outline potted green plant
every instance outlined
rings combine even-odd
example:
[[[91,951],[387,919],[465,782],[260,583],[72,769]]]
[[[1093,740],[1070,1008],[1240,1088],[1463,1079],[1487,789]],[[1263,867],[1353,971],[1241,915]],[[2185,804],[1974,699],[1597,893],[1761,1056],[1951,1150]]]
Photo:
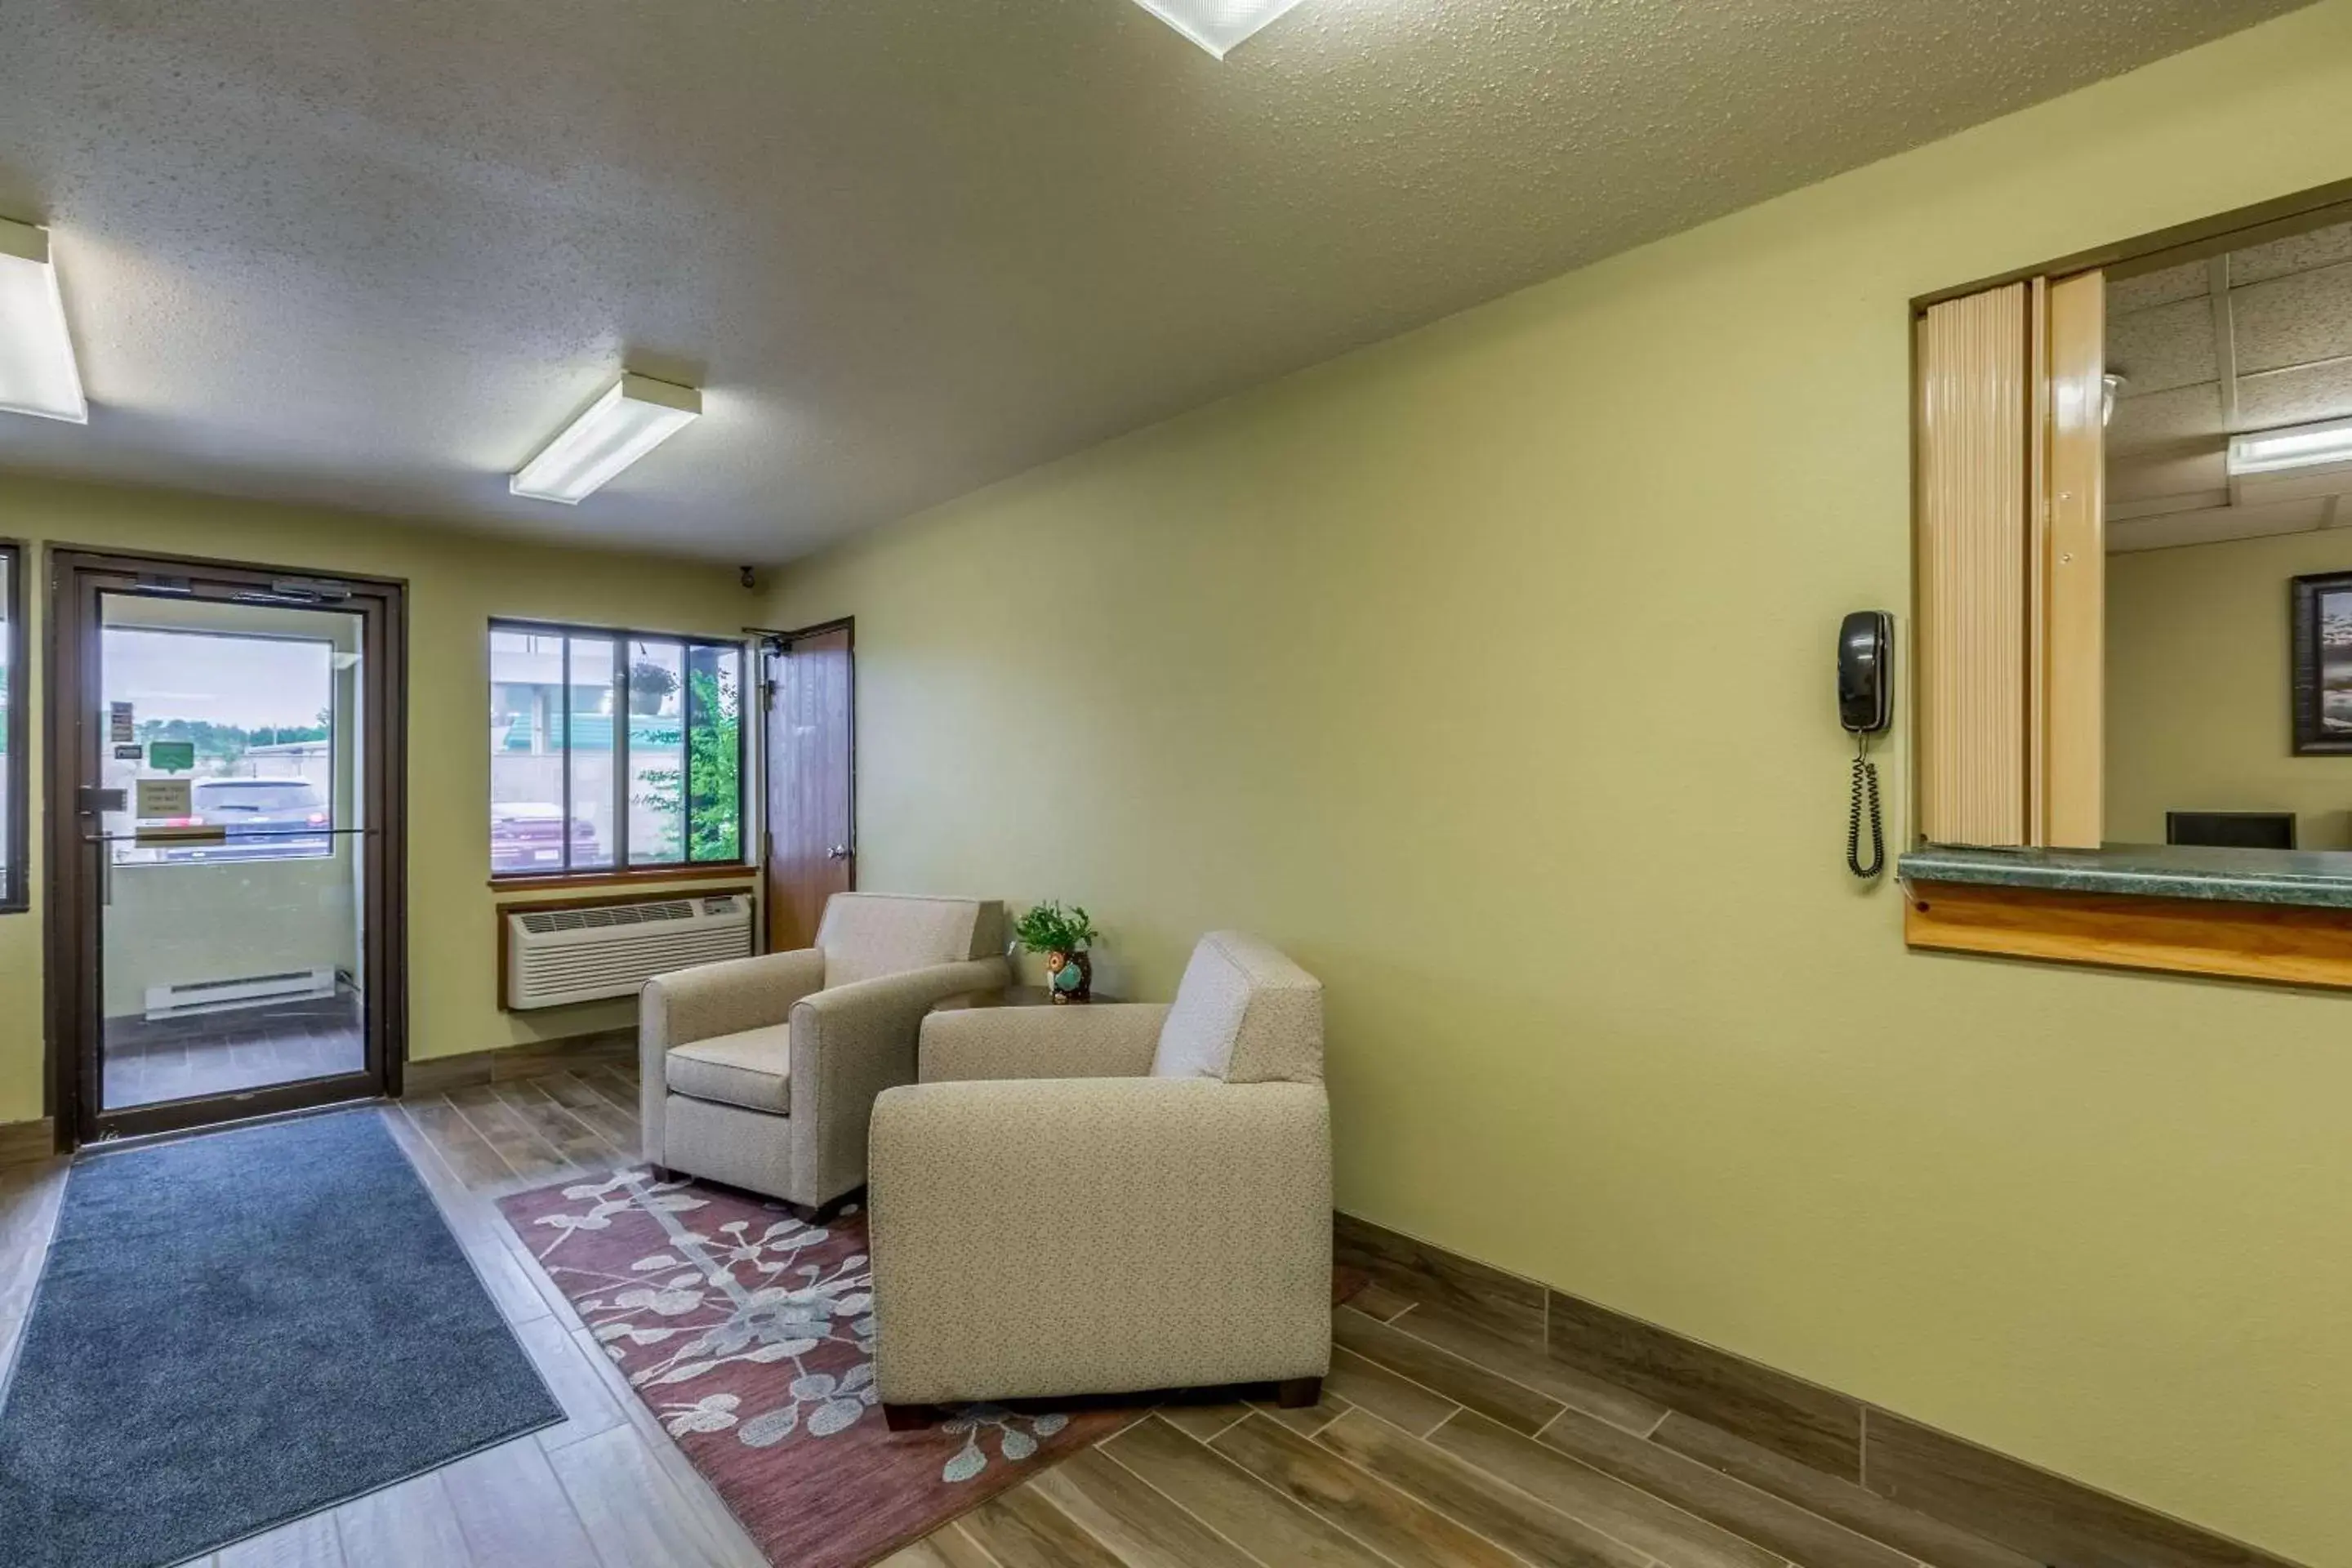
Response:
[[[1057,901],[1047,900],[1033,907],[1021,915],[1015,925],[1015,935],[1024,949],[1045,956],[1050,1000],[1056,1004],[1089,1002],[1091,995],[1090,944],[1099,935],[1083,907],[1073,906],[1066,911]]]
[[[628,676],[631,713],[639,716],[655,716],[660,713],[665,700],[678,689],[678,678],[673,670],[654,659],[639,658],[632,664]]]

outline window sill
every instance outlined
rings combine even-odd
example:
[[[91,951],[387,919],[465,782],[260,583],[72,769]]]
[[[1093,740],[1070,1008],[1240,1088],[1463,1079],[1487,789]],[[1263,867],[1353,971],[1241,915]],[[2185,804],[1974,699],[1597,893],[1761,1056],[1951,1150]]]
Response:
[[[2352,988],[2352,853],[2251,851],[2158,847],[2121,847],[2100,852],[1928,848],[1902,857],[1896,869],[1906,895],[1905,940],[1913,948],[2337,988]]]
[[[677,867],[638,868],[624,871],[607,870],[572,873],[515,874],[490,877],[488,887],[502,895],[610,887],[646,886],[720,880],[749,882],[758,878],[760,868],[751,863],[713,863]]]

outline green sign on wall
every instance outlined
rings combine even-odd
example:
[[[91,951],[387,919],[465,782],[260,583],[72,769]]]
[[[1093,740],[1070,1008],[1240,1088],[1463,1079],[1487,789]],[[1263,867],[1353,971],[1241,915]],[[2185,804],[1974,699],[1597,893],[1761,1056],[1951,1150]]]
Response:
[[[191,741],[153,741],[147,745],[147,761],[151,767],[168,773],[191,771],[194,763],[194,743]]]

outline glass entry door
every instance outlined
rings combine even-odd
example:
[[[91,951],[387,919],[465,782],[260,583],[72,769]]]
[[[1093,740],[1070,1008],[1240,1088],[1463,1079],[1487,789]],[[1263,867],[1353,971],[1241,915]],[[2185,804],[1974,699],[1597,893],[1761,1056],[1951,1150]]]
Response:
[[[364,819],[358,786],[357,707],[362,658],[359,616],[344,610],[101,593],[101,685],[108,733],[101,758],[102,834],[100,1108],[107,1112],[364,1071]]]
[[[376,668],[387,628],[383,601],[317,578],[287,579],[233,569],[110,572],[90,567],[58,590],[78,626],[60,626],[61,679],[79,691],[75,918],[83,936],[75,995],[79,1135],[87,1139],[175,1128],[385,1092],[398,985],[387,993],[385,920],[383,729],[391,686]]]

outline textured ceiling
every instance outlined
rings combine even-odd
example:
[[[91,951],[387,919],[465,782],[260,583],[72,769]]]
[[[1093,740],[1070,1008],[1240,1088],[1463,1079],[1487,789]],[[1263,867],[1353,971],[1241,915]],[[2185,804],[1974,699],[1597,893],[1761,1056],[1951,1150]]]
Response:
[[[2107,370],[2124,378],[2106,435],[2109,551],[2154,548],[2352,524],[2352,501],[2340,495],[2307,496],[2283,501],[2233,497],[2224,462],[2229,435],[2352,416],[2352,223],[2342,223],[2116,281],[2108,291]]]
[[[775,561],[1107,437],[1605,255],[2295,7],[2284,0],[1308,0],[1221,64],[1123,0],[9,0],[0,16],[0,214],[51,223],[94,412],[88,428],[0,418],[0,464],[361,507],[736,560]],[[706,417],[576,510],[511,500],[503,477],[626,365],[707,388]]]

